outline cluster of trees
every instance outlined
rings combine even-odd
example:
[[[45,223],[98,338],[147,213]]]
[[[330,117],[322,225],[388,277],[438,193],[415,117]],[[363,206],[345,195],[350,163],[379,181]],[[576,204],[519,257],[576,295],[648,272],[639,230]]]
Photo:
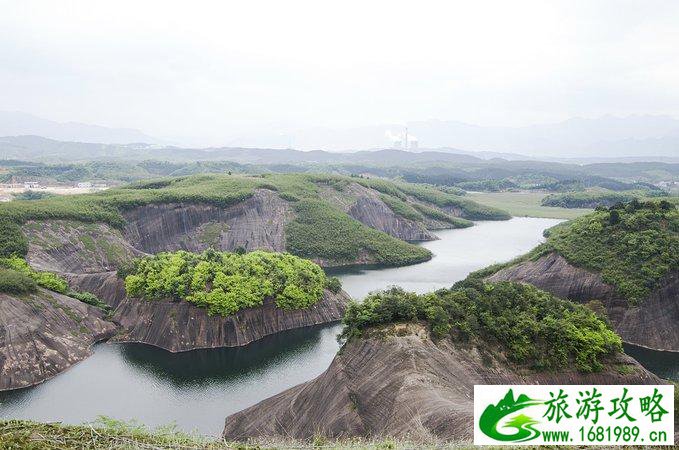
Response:
[[[34,279],[18,271],[4,268],[0,268],[0,292],[10,294],[20,295],[37,291],[37,284]]]
[[[600,207],[593,213],[570,222],[567,226],[554,227],[549,234],[547,245],[562,255],[572,264],[601,273],[604,281],[616,287],[617,291],[633,305],[647,296],[669,272],[679,270],[679,212],[674,205],[664,200],[643,202],[634,200],[626,204],[619,204],[609,208]]]
[[[644,191],[638,190],[617,192],[608,190],[588,190],[590,191],[571,192],[556,194],[551,194],[545,197],[541,202],[543,206],[550,206],[568,208],[594,208],[602,206],[609,207],[613,206],[619,203],[625,203],[636,199],[638,200],[644,197],[657,197],[667,193],[658,190],[652,191]]]
[[[413,203],[412,205],[396,197],[386,194],[382,194],[380,198],[394,213],[400,216],[414,221],[421,222],[425,221],[425,217],[443,222],[449,224],[453,228],[465,228],[473,225],[472,221],[453,216],[439,209],[420,203]]]
[[[439,339],[449,337],[457,341],[464,341],[490,349],[501,347],[509,360],[538,370],[559,369],[575,365],[580,372],[601,371],[606,358],[621,350],[621,339],[589,309],[555,297],[530,285],[507,282],[489,284],[477,279],[468,279],[455,285],[452,289],[443,289],[430,294],[419,295],[394,288],[368,296],[362,303],[351,302],[343,320],[345,326],[342,335],[345,339],[362,335],[368,328],[399,322],[424,322],[428,324],[434,337]]]
[[[97,307],[105,311],[110,312],[111,308],[92,293],[75,291],[70,289],[67,281],[55,273],[49,272],[36,271],[23,259],[17,255],[13,255],[5,258],[0,258],[0,292],[18,295],[35,292],[39,286],[52,291],[69,296],[89,305]]]
[[[69,287],[67,281],[59,276],[51,272],[46,272],[36,271],[30,267],[28,263],[21,257],[14,255],[9,257],[0,259],[0,266],[10,271],[22,274],[24,276],[33,279],[37,285],[62,294],[67,294],[69,291]]]
[[[337,292],[342,288],[337,279],[328,279],[322,269],[312,262],[289,254],[258,251],[247,253],[233,253],[208,250],[200,254],[185,252],[163,253],[135,260],[130,267],[122,269],[118,274],[125,277],[125,285],[128,295],[151,300],[169,298],[183,299],[207,309],[209,314],[230,315],[242,309],[262,305],[266,298],[273,298],[277,306],[284,309],[308,308],[320,300],[326,287]]]
[[[297,218],[286,227],[286,244],[289,251],[304,258],[320,258],[339,263],[352,263],[361,257],[363,252],[367,252],[373,259],[375,263],[390,266],[397,266],[422,262],[431,259],[431,252],[424,248],[402,241],[382,232],[368,227],[324,202],[315,200],[300,200],[293,205]]]

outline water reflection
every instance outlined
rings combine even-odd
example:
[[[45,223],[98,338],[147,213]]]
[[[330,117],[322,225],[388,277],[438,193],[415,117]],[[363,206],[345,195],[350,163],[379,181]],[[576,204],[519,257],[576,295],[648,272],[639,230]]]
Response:
[[[267,337],[243,347],[208,349],[203,349],[173,354],[158,348],[142,344],[126,344],[121,346],[120,353],[127,363],[139,370],[163,380],[171,381],[177,387],[208,385],[218,381],[223,382],[238,380],[260,374],[285,361],[300,355],[311,352],[318,344],[323,332],[337,327],[323,325],[293,330]]]
[[[42,421],[61,421],[67,423],[80,423],[95,420],[99,415],[128,420],[133,418],[152,427],[174,422],[185,431],[195,430],[202,434],[219,435],[225,417],[291,387],[314,378],[326,369],[339,348],[336,338],[341,326],[333,325],[284,332],[244,347],[229,349],[212,349],[173,354],[161,349],[140,344],[101,344],[96,346],[94,355],[53,379],[34,387],[12,392],[0,393],[0,418],[18,418]]]
[[[675,381],[679,381],[679,352],[665,352],[653,350],[629,344],[624,344],[624,351],[629,355],[638,361],[648,370],[663,378]]]

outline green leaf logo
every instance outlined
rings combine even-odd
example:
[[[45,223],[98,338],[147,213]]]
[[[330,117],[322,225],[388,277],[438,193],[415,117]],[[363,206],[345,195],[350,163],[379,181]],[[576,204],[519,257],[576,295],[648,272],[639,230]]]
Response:
[[[496,440],[506,442],[524,442],[537,438],[541,433],[533,427],[538,421],[524,414],[520,414],[510,419],[502,428],[511,428],[517,431],[511,434],[505,434],[498,430],[499,422],[505,417],[527,407],[537,405],[543,404],[543,401],[532,399],[522,393],[515,401],[512,389],[509,389],[505,397],[498,402],[497,405],[488,405],[482,414],[479,420],[479,427],[484,434]]]

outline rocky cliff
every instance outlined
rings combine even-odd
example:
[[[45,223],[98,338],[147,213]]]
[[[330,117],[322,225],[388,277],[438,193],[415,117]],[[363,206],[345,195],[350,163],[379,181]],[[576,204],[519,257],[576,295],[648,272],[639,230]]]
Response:
[[[159,347],[172,352],[179,352],[202,348],[232,347],[245,345],[268,335],[291,329],[339,321],[343,314],[349,298],[345,292],[335,294],[326,290],[323,299],[308,309],[286,310],[276,307],[273,301],[267,300],[262,307],[245,309],[229,316],[210,316],[204,308],[199,308],[186,301],[152,301],[129,298],[124,299],[118,306],[113,319],[120,324],[122,331],[113,340],[120,342],[140,342]]]
[[[397,325],[393,334],[351,340],[340,351],[326,371],[315,379],[292,388],[227,418],[222,436],[228,440],[270,437],[309,439],[319,435],[333,438],[362,437],[402,437],[429,442],[444,441],[470,441],[473,434],[473,389],[475,384],[650,384],[661,382],[658,378],[645,370],[632,359],[622,354],[608,364],[605,371],[587,375],[568,370],[557,373],[537,373],[512,366],[487,352],[481,354],[477,348],[464,348],[447,340],[433,342],[425,329],[418,325]]]
[[[40,222],[31,221],[23,227],[29,242],[29,250],[26,258],[30,265],[38,270],[66,273],[90,273],[114,270],[122,263],[142,254],[144,254],[131,245],[121,232],[106,224],[100,223],[89,223],[61,220]]]
[[[231,316],[209,316],[204,308],[197,307],[186,301],[151,301],[126,297],[124,281],[117,276],[116,272],[105,272],[96,274],[69,274],[68,279],[71,286],[76,289],[93,293],[114,309],[112,320],[120,325],[119,334],[112,340],[120,342],[140,342],[160,347],[172,352],[186,351],[201,348],[233,347],[246,345],[265,336],[286,330],[339,321],[343,314],[349,297],[343,290],[336,294],[326,290],[323,299],[309,309],[293,310],[284,310],[276,307],[272,301],[268,301],[261,307],[242,310]]]
[[[203,204],[184,204],[170,203],[152,204],[127,211],[124,215],[127,223],[124,234],[134,247],[141,251],[148,253],[182,250],[199,252],[211,247],[224,251],[232,251],[240,247],[248,251],[259,249],[278,251],[285,251],[285,226],[293,217],[289,204],[272,191],[259,188],[251,197],[244,201],[229,207],[220,207]]]
[[[69,273],[63,275],[67,280],[71,289],[82,292],[90,292],[114,309],[125,299],[126,295],[124,280],[118,277],[116,272],[111,271],[109,272],[90,273],[78,274]]]
[[[400,216],[390,209],[388,205],[381,200],[379,192],[367,188],[357,183],[350,183],[340,191],[330,188],[323,189],[320,193],[321,197],[340,208],[350,216],[367,226],[384,232],[396,238],[407,241],[427,241],[439,239],[427,229],[428,223],[419,223],[413,220]],[[439,229],[443,227],[438,221],[432,229]],[[450,228],[450,224],[444,224],[443,228]]]
[[[396,238],[408,241],[429,241],[438,239],[438,237],[429,231],[421,224],[397,215],[380,199],[368,196],[358,198],[348,211],[349,215],[357,220],[370,227],[384,232]]]
[[[0,294],[0,390],[17,389],[37,384],[51,378],[90,355],[92,343],[111,337],[115,330],[115,325],[105,320],[102,311],[74,299],[53,292],[40,289],[37,293],[19,297]]]
[[[504,269],[490,276],[487,280],[493,282],[506,280],[530,283],[559,297],[583,303],[593,300],[598,300],[602,302],[612,326],[625,342],[658,350],[679,351],[679,280],[679,272],[670,272],[648,298],[641,301],[636,305],[629,305],[627,301],[616,293],[614,287],[603,282],[601,275],[572,265],[557,253],[551,253],[533,261],[527,261]]]
[[[36,269],[68,274],[98,273],[116,270],[122,264],[136,257],[166,251],[185,250],[198,253],[209,248],[225,251],[233,251],[240,248],[250,251],[259,249],[277,251],[286,251],[285,228],[295,217],[291,204],[281,198],[277,192],[258,188],[251,197],[237,204],[226,207],[195,203],[161,203],[144,205],[124,211],[125,226],[122,231],[102,223],[97,224],[60,220],[28,223],[22,227],[29,240],[28,262]],[[380,198],[379,193],[352,182],[341,192],[326,188],[319,195],[363,224],[405,241],[425,241],[438,239],[427,227],[431,225],[432,230],[451,226],[430,220],[421,223],[403,217],[393,212]],[[358,264],[372,260],[367,251],[353,263]],[[324,258],[315,258],[319,263],[324,264]]]

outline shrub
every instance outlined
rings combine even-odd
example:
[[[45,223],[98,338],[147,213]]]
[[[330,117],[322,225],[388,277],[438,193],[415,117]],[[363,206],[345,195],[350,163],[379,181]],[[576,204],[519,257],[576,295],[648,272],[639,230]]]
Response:
[[[593,271],[600,272],[604,281],[614,286],[619,294],[634,304],[647,297],[650,293],[669,272],[679,270],[679,212],[674,206],[668,208],[657,202],[645,202],[633,201],[627,204],[599,210],[574,220],[565,225],[552,228],[546,244],[567,259],[570,263]]]
[[[14,255],[24,256],[28,251],[28,242],[19,225],[8,220],[0,220],[0,257],[8,257]]]
[[[230,315],[242,309],[262,305],[266,298],[273,298],[277,306],[284,309],[308,308],[321,299],[327,282],[323,269],[310,261],[285,253],[273,253],[261,251],[239,254],[209,250],[200,254],[186,252],[162,253],[136,260],[132,272],[124,278],[128,295],[149,299],[178,298],[208,309],[209,314]]]
[[[13,198],[16,200],[39,200],[47,198],[55,197],[57,195],[50,192],[42,191],[38,191],[29,190],[19,193],[13,194]]]
[[[19,272],[28,277],[31,278],[40,286],[53,291],[64,294],[68,291],[68,283],[62,277],[50,272],[38,272],[31,268],[25,260],[17,256],[12,256],[8,258],[0,259],[0,266]]]
[[[394,213],[404,218],[418,222],[424,221],[424,217],[414,208],[405,202],[395,197],[389,195],[383,194],[379,197]]]
[[[0,292],[11,294],[23,294],[37,291],[37,284],[34,279],[20,272],[10,269],[0,268]]]
[[[101,309],[107,312],[111,310],[110,306],[102,301],[95,295],[89,292],[68,291],[66,295],[87,304]]]
[[[452,216],[437,209],[421,204],[416,203],[412,206],[422,214],[434,220],[445,222],[453,226],[453,228],[465,228],[473,226],[473,222],[472,221]]]
[[[546,195],[540,203],[544,206],[553,206],[567,208],[584,208],[609,207],[618,204],[640,199],[644,197],[650,197],[663,195],[664,191],[644,191],[640,190],[614,191],[598,189],[598,190],[579,191]]]
[[[353,263],[363,255],[370,255],[375,263],[394,266],[418,263],[431,258],[431,253],[425,249],[397,239],[387,234],[365,226],[345,213],[336,209],[324,202],[315,200],[303,200],[294,204],[296,218],[286,228],[286,239],[288,251],[304,258],[321,258],[337,263]]]
[[[476,280],[466,280],[457,284],[451,289],[443,289],[430,294],[419,295],[394,288],[368,296],[362,303],[351,302],[342,321],[345,326],[341,336],[347,338],[360,336],[367,328],[398,322],[411,322],[420,321],[428,324],[435,339],[447,337],[459,341],[468,341],[477,345],[491,348],[499,346],[511,361],[539,370],[565,368],[572,364],[581,372],[600,371],[603,367],[604,359],[622,350],[621,340],[611,329],[592,312],[583,306],[559,299],[548,293],[529,285],[508,282],[489,284]]]
[[[339,278],[335,277],[328,277],[326,283],[326,289],[327,289],[336,294],[340,292],[342,288],[342,284]]]

